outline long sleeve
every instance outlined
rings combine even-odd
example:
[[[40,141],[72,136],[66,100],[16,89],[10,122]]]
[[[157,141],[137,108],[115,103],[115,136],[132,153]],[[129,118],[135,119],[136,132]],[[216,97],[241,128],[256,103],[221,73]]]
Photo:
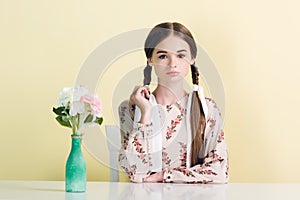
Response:
[[[134,115],[134,107],[127,101],[125,101],[120,104],[119,109],[120,126],[121,138],[121,148],[119,156],[119,161],[122,169],[128,176],[132,182],[143,182],[144,178],[150,175],[152,163],[151,162],[151,147],[149,144],[149,137],[152,133],[152,123],[147,125],[137,123],[137,127],[134,127],[133,119]]]
[[[220,113],[214,101],[210,99],[208,103],[211,111],[211,113],[206,125],[205,138],[204,145],[208,145],[213,143],[213,149],[209,151],[204,159],[203,164],[198,164],[190,168],[183,167],[169,168],[164,169],[164,182],[185,183],[228,183],[228,156],[227,147],[224,136],[224,132],[222,128],[222,121]],[[217,137],[212,137],[213,134],[218,134]],[[210,138],[216,138],[215,142]]]

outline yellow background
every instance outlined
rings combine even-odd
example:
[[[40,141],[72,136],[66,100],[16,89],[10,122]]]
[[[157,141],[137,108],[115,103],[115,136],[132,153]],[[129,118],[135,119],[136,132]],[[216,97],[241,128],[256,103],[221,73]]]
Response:
[[[0,71],[1,98],[0,111],[0,179],[59,180],[64,180],[64,166],[70,147],[70,130],[59,126],[56,122],[51,108],[56,105],[57,97],[62,88],[73,85],[82,63],[97,46],[111,37],[126,31],[142,28],[150,28],[163,21],[178,21],[187,26],[192,32],[198,44],[204,47],[220,73],[225,88],[226,100],[225,133],[230,154],[230,182],[300,182],[299,131],[299,118],[300,108],[299,104],[300,66],[299,54],[300,50],[299,0],[237,0],[221,1],[217,0],[173,1],[146,1],[142,0],[120,1],[97,1],[60,0],[46,1],[34,0],[20,1],[2,1],[0,3]],[[109,169],[96,161],[84,150],[87,163],[88,180],[109,180]],[[109,110],[105,110],[105,105],[109,104],[109,96],[100,96],[104,106],[104,125],[114,122]],[[103,85],[98,87],[102,94],[109,91],[109,86]],[[143,53],[137,58],[140,64],[144,61]],[[120,66],[125,71],[128,64],[124,61]],[[111,76],[111,81],[116,81],[121,77]],[[121,180],[127,180],[123,175]]]

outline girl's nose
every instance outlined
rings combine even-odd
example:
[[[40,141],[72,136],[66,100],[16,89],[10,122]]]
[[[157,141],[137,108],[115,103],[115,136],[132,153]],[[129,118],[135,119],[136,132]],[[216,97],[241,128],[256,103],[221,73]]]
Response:
[[[175,55],[171,55],[173,56],[170,56],[169,61],[169,66],[172,67],[177,67],[177,63],[178,65],[177,60],[177,59]]]

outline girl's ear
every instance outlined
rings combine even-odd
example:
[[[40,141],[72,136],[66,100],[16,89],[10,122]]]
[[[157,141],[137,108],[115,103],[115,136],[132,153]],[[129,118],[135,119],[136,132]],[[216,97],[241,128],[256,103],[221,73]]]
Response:
[[[151,58],[149,58],[147,59],[148,65],[152,67],[153,65],[153,61],[152,63]]]
[[[195,63],[196,58],[192,57],[191,61],[190,62],[191,65]]]

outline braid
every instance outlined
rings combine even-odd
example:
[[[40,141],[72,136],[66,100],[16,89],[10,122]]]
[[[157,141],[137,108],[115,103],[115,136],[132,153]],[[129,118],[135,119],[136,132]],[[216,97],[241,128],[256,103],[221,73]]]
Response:
[[[144,69],[144,79],[143,84],[146,85],[150,85],[151,81],[151,74],[152,68],[147,62],[147,65]]]
[[[192,96],[191,109],[191,128],[192,136],[193,140],[191,146],[191,155],[190,160],[191,158],[191,166],[198,164],[202,164],[203,162],[203,158],[204,156],[201,149],[202,149],[203,140],[205,125],[206,125],[202,105],[199,96],[198,91],[194,91]],[[197,67],[193,64],[191,66],[192,78],[193,84],[199,85],[199,71]]]
[[[199,83],[199,71],[197,67],[193,64],[191,64],[191,68],[192,76],[193,84],[194,84],[198,85]]]

